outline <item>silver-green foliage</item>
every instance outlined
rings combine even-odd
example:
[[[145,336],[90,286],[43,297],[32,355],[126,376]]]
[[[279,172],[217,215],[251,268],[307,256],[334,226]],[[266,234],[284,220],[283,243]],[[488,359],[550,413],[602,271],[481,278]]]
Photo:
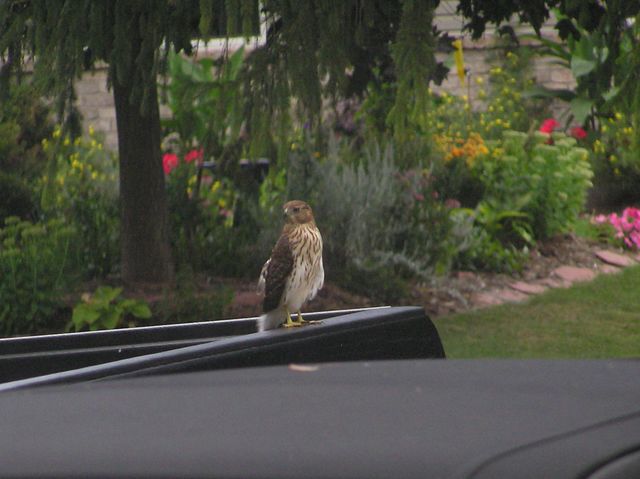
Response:
[[[308,200],[312,204],[318,225],[323,235],[327,277],[355,290],[374,292],[384,300],[391,301],[403,292],[402,280],[411,277],[430,278],[436,270],[448,267],[456,250],[452,245],[451,226],[448,210],[434,198],[429,190],[430,186],[428,171],[418,170],[403,171],[396,163],[393,145],[382,146],[373,142],[364,146],[360,155],[349,159],[343,148],[333,148],[325,159],[316,159],[312,155],[306,159],[298,155],[298,160],[308,162],[304,168],[292,163],[289,172],[289,195]]]

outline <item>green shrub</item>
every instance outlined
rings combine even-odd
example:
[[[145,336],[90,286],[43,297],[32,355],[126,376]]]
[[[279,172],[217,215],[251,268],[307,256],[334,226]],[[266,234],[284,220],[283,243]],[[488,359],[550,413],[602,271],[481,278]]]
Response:
[[[78,241],[77,248],[84,271],[85,278],[104,277],[113,271],[119,260],[119,218],[117,161],[113,153],[104,149],[102,144],[94,135],[91,129],[89,138],[78,138],[73,141],[68,137],[63,137],[60,129],[55,129],[51,139],[42,141],[45,150],[50,156],[49,173],[41,178],[41,209],[44,217],[64,219],[68,224],[74,225],[78,233]]]
[[[176,166],[168,170],[166,175],[170,220],[170,236],[177,272],[186,268],[195,272],[206,272],[213,275],[230,276],[239,276],[246,275],[251,261],[247,249],[255,238],[255,229],[253,225],[253,217],[250,213],[251,199],[240,193],[231,180],[205,170],[198,171],[197,162],[191,160],[199,150],[192,150],[180,158],[177,154],[167,153],[164,157],[176,162]]]
[[[589,162],[589,154],[586,149],[576,146],[576,140],[561,133],[554,133],[553,144],[547,144],[548,139],[547,135],[536,133],[530,136],[520,132],[505,131],[502,140],[491,145],[491,152],[479,162],[477,173],[485,185],[484,200],[500,206],[503,210],[523,212],[527,215],[533,239],[542,240],[570,230],[583,210],[588,189],[592,186],[591,179],[593,175]]]
[[[12,173],[26,179],[30,182],[40,175],[46,164],[46,154],[42,151],[41,141],[50,136],[53,128],[50,119],[50,109],[35,88],[27,83],[11,85],[8,96],[0,101],[0,170]]]
[[[43,223],[35,224],[12,217],[5,220],[5,225],[0,231],[0,334],[7,335],[33,332],[48,326],[54,313],[62,304],[62,298],[76,279],[74,273],[74,250],[76,235],[74,229],[64,225],[62,220],[53,220]]]
[[[35,207],[32,198],[32,194],[29,188],[18,178],[12,175],[0,172],[0,224],[4,224],[5,217],[15,216],[26,219],[34,213]]]
[[[603,118],[600,125],[600,137],[594,140],[592,147],[593,151],[593,168],[596,174],[594,179],[595,187],[600,197],[596,206],[607,209],[618,209],[629,204],[634,204],[640,202],[640,193],[638,186],[640,179],[640,155],[636,146],[637,142],[637,125],[634,126],[632,115],[617,111],[609,118]]]

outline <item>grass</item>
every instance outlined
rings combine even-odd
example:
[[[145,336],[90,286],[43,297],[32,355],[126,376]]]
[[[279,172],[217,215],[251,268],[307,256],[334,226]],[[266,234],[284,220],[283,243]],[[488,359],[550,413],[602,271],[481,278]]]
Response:
[[[603,358],[640,357],[640,266],[634,266],[614,275],[601,275],[591,282],[579,284],[567,289],[554,289],[532,298],[525,303],[504,305],[462,314],[446,316],[434,320],[448,358]]]

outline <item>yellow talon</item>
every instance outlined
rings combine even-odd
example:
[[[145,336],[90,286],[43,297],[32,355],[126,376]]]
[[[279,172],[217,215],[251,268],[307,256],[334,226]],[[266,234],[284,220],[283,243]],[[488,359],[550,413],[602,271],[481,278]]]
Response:
[[[297,312],[297,321],[293,321],[290,314],[288,310],[286,312],[286,320],[284,324],[283,325],[284,328],[297,327],[304,325],[302,324],[308,323],[302,317],[300,311]]]

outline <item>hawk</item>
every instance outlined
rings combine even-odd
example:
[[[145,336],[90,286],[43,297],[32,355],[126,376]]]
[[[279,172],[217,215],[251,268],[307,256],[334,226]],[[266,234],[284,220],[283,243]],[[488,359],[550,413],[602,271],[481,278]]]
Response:
[[[322,257],[322,237],[316,225],[311,207],[303,201],[295,200],[286,203],[283,207],[285,223],[281,234],[272,251],[271,256],[263,266],[258,284],[258,292],[264,293],[263,312],[257,322],[258,331],[273,329],[284,323],[284,327],[301,326],[304,321],[299,311],[305,302],[312,299],[323,285],[324,279],[324,271]],[[293,312],[297,312],[297,322],[290,319]]]

